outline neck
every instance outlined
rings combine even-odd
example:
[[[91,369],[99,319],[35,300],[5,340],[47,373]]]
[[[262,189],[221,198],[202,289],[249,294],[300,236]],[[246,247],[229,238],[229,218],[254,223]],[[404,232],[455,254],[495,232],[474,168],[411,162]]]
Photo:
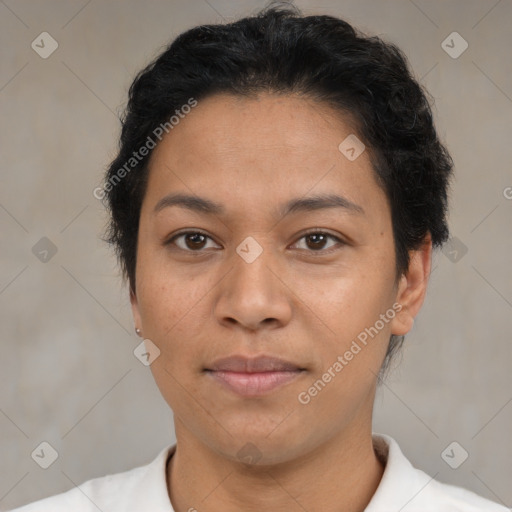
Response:
[[[177,442],[176,451],[169,463],[167,474],[169,493],[175,512],[211,512],[221,510],[228,512],[243,510],[249,512],[258,512],[262,510],[291,511],[313,510],[355,512],[363,512],[378,487],[384,469],[372,448],[371,425],[366,429],[356,428],[339,433],[312,452],[281,464],[262,466],[249,466],[230,460],[215,452],[191,435],[185,435],[183,423],[175,419]]]

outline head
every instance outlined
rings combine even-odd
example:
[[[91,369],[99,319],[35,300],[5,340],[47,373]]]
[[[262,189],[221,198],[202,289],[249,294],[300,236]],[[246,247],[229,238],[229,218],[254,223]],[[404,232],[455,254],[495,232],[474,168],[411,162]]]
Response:
[[[303,16],[289,8],[272,8],[234,23],[196,27],[182,34],[137,77],[131,87],[117,156],[110,166],[104,187],[111,215],[109,238],[115,247],[129,285],[135,322],[161,351],[151,367],[156,380],[179,422],[199,439],[225,453],[232,453],[233,438],[252,442],[280,461],[315,445],[332,433],[370,416],[377,377],[387,369],[423,302],[430,269],[431,249],[447,240],[447,190],[452,170],[452,159],[438,138],[426,92],[413,78],[404,55],[397,47],[378,38],[364,36],[343,20],[328,16]],[[296,379],[262,398],[242,398],[210,381],[208,369],[217,359],[235,354],[253,355],[268,354],[293,362],[302,371]],[[286,453],[274,450],[286,438],[291,446]],[[286,409],[298,409],[283,423]],[[278,435],[268,436],[280,424]]]

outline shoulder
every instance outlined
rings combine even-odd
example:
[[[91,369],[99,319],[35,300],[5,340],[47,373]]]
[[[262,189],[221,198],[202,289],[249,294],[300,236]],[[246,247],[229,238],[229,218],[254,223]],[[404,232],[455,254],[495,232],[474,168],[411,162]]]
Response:
[[[473,492],[461,487],[447,484],[434,480],[433,479],[426,489],[425,500],[432,502],[438,507],[443,506],[447,510],[455,512],[510,512],[509,508],[489,500]]]
[[[123,472],[92,479],[66,492],[34,502],[11,511],[12,512],[70,512],[98,512],[98,509],[113,512],[127,512],[142,504],[151,505],[155,503],[154,510],[160,510],[159,506],[163,505],[167,511],[169,502],[165,477],[165,466],[168,456],[173,450],[175,446],[164,448],[150,464],[142,466]]]
[[[40,500],[18,508],[10,512],[61,512],[73,510],[79,512],[96,512],[115,500],[116,496],[122,495],[125,490],[130,487],[131,483],[138,481],[144,468],[137,468],[121,473],[109,475],[89,480],[78,486],[66,492]]]
[[[402,452],[396,441],[387,435],[373,433],[374,450],[385,465],[384,473],[378,488],[365,512],[390,512],[396,510],[406,512],[511,512],[508,508],[493,502],[461,487],[443,483],[436,480],[412,465]]]

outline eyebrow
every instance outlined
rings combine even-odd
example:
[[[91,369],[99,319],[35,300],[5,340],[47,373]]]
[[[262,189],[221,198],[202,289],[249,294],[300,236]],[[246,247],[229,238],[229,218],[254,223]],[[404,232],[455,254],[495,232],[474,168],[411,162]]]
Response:
[[[356,204],[344,197],[336,194],[320,194],[318,195],[293,199],[284,204],[279,210],[279,215],[284,216],[293,213],[312,211],[331,208],[341,208],[350,213],[365,214],[364,210],[361,206]],[[225,208],[221,204],[206,198],[180,193],[168,195],[159,200],[154,209],[154,215],[167,207],[178,206],[193,211],[213,215],[220,215],[225,213]]]

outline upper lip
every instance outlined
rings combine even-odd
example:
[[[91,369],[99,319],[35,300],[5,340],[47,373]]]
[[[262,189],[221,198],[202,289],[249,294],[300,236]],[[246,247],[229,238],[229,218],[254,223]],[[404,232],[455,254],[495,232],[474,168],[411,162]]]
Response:
[[[233,356],[222,358],[215,361],[205,370],[216,371],[226,371],[246,373],[281,371],[293,371],[302,370],[303,368],[291,362],[275,357],[266,356],[248,357],[240,355],[233,355]]]

